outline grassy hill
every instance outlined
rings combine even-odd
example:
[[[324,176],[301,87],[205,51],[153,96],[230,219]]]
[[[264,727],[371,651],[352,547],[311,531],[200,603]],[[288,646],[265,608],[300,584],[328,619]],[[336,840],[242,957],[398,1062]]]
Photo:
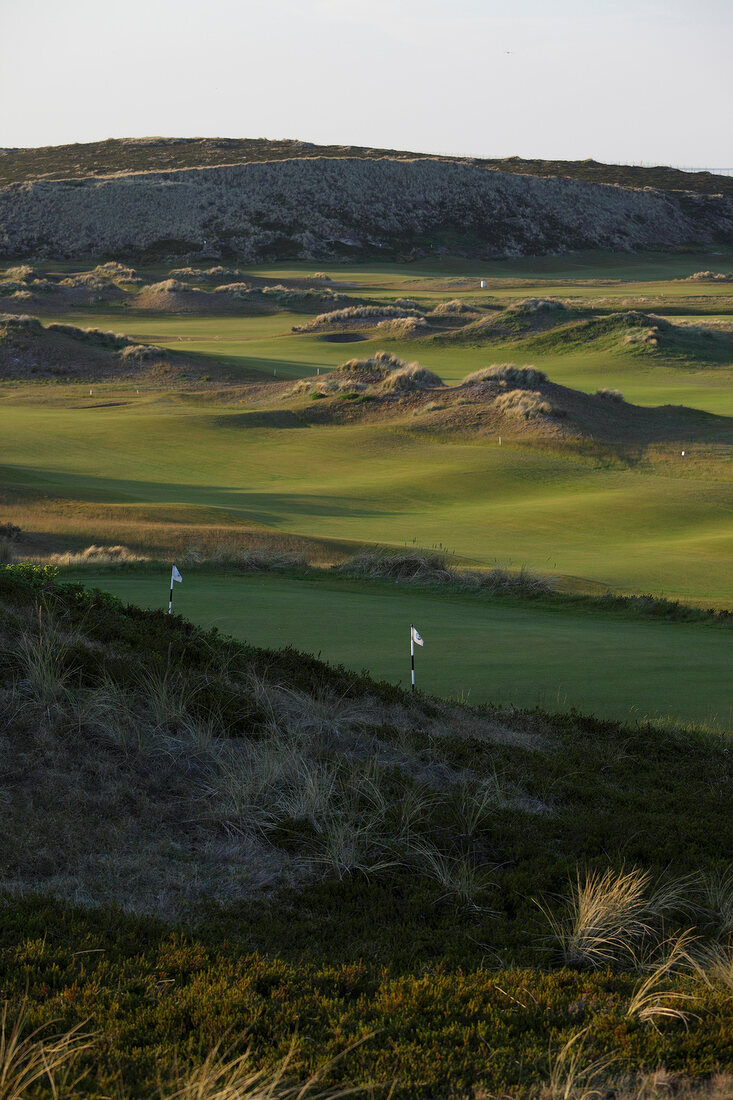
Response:
[[[125,607],[104,593],[55,584],[49,572],[25,567],[0,571],[0,700],[5,718],[6,763],[0,781],[4,852],[0,971],[12,1023],[23,1000],[26,1032],[41,1024],[57,1035],[81,1024],[90,1037],[74,1058],[74,1072],[87,1071],[72,1096],[176,1094],[204,1073],[211,1089],[217,1059],[198,1069],[217,1042],[268,1074],[292,1050],[282,1083],[266,1095],[277,1096],[321,1067],[323,1086],[377,1084],[402,1098],[485,1091],[512,1096],[579,1096],[588,1081],[621,1097],[660,1095],[671,1073],[701,1096],[725,1097],[733,1061],[730,1027],[731,963],[730,795],[733,778],[726,739],[687,732],[625,727],[591,718],[461,706],[406,693],[291,650],[263,650],[239,644],[165,614]],[[54,1048],[71,1062],[74,1036]],[[232,1065],[219,1071],[220,1084],[236,1077]]]
[[[100,142],[35,148],[0,150],[0,184],[46,179],[64,179],[118,174],[122,172],[153,172],[313,157],[417,159],[456,161],[523,175],[560,176],[595,183],[606,183],[635,188],[651,187],[663,190],[733,195],[733,179],[704,172],[684,172],[664,166],[650,167],[610,165],[592,161],[548,161],[519,158],[467,158],[349,146],[325,146],[294,140],[185,138],[152,138],[112,139]]]

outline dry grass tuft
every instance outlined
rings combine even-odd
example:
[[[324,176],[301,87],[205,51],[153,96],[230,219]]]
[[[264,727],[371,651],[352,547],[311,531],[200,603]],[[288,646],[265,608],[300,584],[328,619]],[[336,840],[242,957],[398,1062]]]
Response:
[[[445,583],[453,580],[455,575],[449,566],[446,555],[435,551],[401,551],[376,549],[358,553],[338,567],[336,571],[350,575],[383,578],[398,581],[441,582]]]
[[[418,310],[384,304],[377,306],[361,305],[347,307],[318,315],[310,321],[300,325],[293,326],[292,331],[298,333],[314,331],[342,326],[365,325],[373,324],[386,319],[397,319],[423,316]]]
[[[716,926],[718,934],[724,937],[733,936],[733,864],[725,869],[718,870],[702,877],[700,883],[702,898],[701,906],[703,914],[708,921]]]
[[[473,571],[463,571],[458,574],[460,582],[472,587],[476,587],[493,594],[511,594],[540,595],[554,592],[557,586],[552,578],[533,572],[524,565],[516,572],[497,566],[485,572]]]
[[[689,950],[695,938],[689,929],[660,944],[654,960],[648,964],[649,973],[637,984],[627,1007],[627,1015],[651,1023],[655,1028],[659,1019],[677,1020],[687,1026],[690,1013],[685,1011],[682,1006],[687,1005],[694,999],[693,994],[671,987],[672,976],[678,971],[697,969]]]
[[[28,1015],[26,1003],[22,1004],[11,1025],[9,1018],[9,1004],[5,1001],[0,1016],[0,1097],[4,1100],[22,1100],[37,1093],[37,1088],[45,1086],[54,1098],[60,1096],[60,1086],[64,1095],[73,1092],[79,1078],[72,1082],[69,1076],[73,1063],[80,1054],[91,1047],[91,1037],[81,1033],[81,1024],[54,1038],[48,1036],[46,1027],[38,1028],[24,1035]]]
[[[404,366],[390,373],[385,379],[382,385],[383,392],[398,393],[405,393],[443,387],[444,383],[438,375],[417,363],[409,363]]]
[[[466,313],[472,313],[476,311],[459,299],[454,299],[437,304],[431,312],[435,315],[458,315]]]
[[[653,891],[650,872],[637,869],[616,871],[610,868],[603,872],[591,871],[582,876],[579,869],[569,897],[565,899],[565,913],[558,918],[544,903],[538,903],[550,925],[553,937],[559,945],[565,963],[570,966],[600,968],[624,960],[636,965],[644,946],[657,943],[660,918],[683,902],[687,880],[682,880]]]
[[[584,1028],[570,1037],[555,1055],[550,1051],[550,1067],[548,1083],[541,1091],[541,1100],[602,1100],[606,1093],[603,1079],[609,1067],[615,1059],[611,1057],[600,1058],[589,1062],[585,1056],[584,1045],[589,1028]]]
[[[613,401],[617,403],[624,403],[624,399],[623,394],[619,390],[607,388],[598,389],[595,396],[607,400]]]
[[[22,630],[14,644],[14,659],[22,677],[18,686],[20,693],[42,708],[47,708],[67,698],[75,671],[66,664],[70,648],[69,643],[61,634],[52,616],[39,606],[36,623]]]
[[[528,420],[549,417],[557,417],[565,415],[549,402],[540,392],[522,389],[514,389],[498,395],[494,404],[496,409],[502,413]]]
[[[519,367],[512,364],[495,364],[471,373],[463,379],[463,385],[511,383],[516,390],[523,389],[528,389],[548,381],[545,373],[531,366]]]
[[[177,1086],[174,1091],[163,1096],[161,1100],[333,1100],[365,1090],[364,1088],[323,1088],[320,1083],[322,1078],[335,1059],[329,1061],[305,1081],[294,1081],[288,1071],[295,1049],[294,1040],[289,1052],[279,1065],[272,1068],[254,1069],[250,1049],[235,1057],[223,1051],[220,1043],[210,1051],[202,1064],[188,1071],[179,1073]]]
[[[49,564],[60,566],[83,566],[88,565],[94,567],[102,565],[122,565],[139,563],[150,560],[148,557],[136,553],[123,545],[106,546],[93,544],[79,552],[70,552],[50,555],[47,560]]]

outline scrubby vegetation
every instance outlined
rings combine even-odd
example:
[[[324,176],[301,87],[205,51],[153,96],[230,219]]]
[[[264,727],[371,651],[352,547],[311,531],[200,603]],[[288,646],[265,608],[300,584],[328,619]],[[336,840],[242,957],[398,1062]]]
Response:
[[[428,255],[449,236],[453,250],[472,256],[528,255],[582,248],[635,249],[728,243],[733,232],[733,203],[721,192],[695,195],[596,185],[575,179],[486,170],[480,163],[446,159],[355,156],[306,157],[296,154],[293,159],[268,158],[179,173],[127,171],[113,176],[50,180],[0,188],[0,249],[8,256],[63,254],[69,256],[106,255],[184,263],[225,256],[244,262],[296,258]],[[14,153],[6,151],[0,161],[10,164]],[[140,147],[127,147],[134,161]],[[24,156],[16,153],[18,171]]]
[[[380,321],[410,318],[418,318],[422,315],[415,309],[386,305],[366,305],[352,306],[317,315],[310,322],[293,327],[293,332],[307,332],[316,331],[323,328],[363,323],[374,324]]]
[[[704,1079],[733,1065],[729,1026],[730,872],[723,853],[733,840],[728,810],[732,777],[725,741],[690,734],[624,729],[588,718],[473,709],[404,693],[291,651],[267,652],[219,638],[171,616],[124,607],[110,596],[54,583],[52,570],[11,568],[0,573],[3,641],[0,696],[8,751],[1,807],[5,848],[0,972],[11,1006],[7,1035],[25,997],[25,1033],[56,1019],[56,1032],[83,1025],[73,1072],[85,1071],[83,1094],[102,1097],[120,1078],[131,1095],[147,1095],[157,1082],[170,1092],[220,1042],[239,1057],[249,1045],[252,1072],[275,1065],[293,1046],[286,1079],[300,1082],[337,1053],[321,1080],[329,1086],[394,1082],[397,1096],[447,1095],[459,1088],[528,1097],[564,1077],[561,1047],[583,1045],[582,1070],[604,1059],[603,1085],[660,1070]]]

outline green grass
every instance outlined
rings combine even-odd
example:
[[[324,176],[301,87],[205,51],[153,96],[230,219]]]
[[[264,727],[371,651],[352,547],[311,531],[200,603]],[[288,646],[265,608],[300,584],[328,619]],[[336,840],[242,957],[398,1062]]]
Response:
[[[393,683],[409,686],[409,623],[415,621],[427,643],[417,654],[418,681],[423,690],[446,697],[563,711],[571,708],[618,720],[665,719],[733,728],[733,700],[728,675],[733,659],[733,631],[705,624],[628,620],[617,614],[539,606],[513,599],[439,593],[380,583],[363,583],[330,577],[301,579],[266,575],[219,575],[185,570],[185,584],[175,587],[176,611],[197,623],[268,649],[289,645]],[[85,569],[64,576],[111,592],[125,601],[155,608],[167,606],[169,573],[92,573]]]
[[[94,525],[84,518],[99,503],[120,519],[116,540],[136,544],[135,523],[126,528],[125,507],[141,508],[151,522],[162,521],[173,504],[193,523],[219,513],[223,521],[322,538],[395,544],[442,545],[479,564],[512,563],[570,578],[570,583],[596,582],[630,592],[644,592],[727,605],[730,595],[729,573],[733,552],[729,516],[733,493],[726,466],[728,448],[694,450],[682,461],[676,445],[657,448],[653,454],[583,455],[543,450],[533,444],[498,447],[498,440],[447,441],[373,425],[302,428],[263,427],[239,408],[156,393],[135,395],[133,387],[110,390],[129,404],[93,408],[83,387],[49,387],[6,392],[0,402],[0,424],[6,449],[1,481],[16,502],[36,493],[76,503],[63,507],[69,523],[78,515],[78,536],[95,542]],[[101,404],[102,386],[91,403]]]
[[[247,406],[209,392],[187,395],[139,385],[97,385],[93,402],[82,385],[30,384],[0,386],[4,502],[45,535],[61,529],[79,539],[98,542],[100,516],[116,527],[115,541],[136,543],[136,521],[170,523],[239,525],[349,542],[442,544],[476,563],[508,562],[554,573],[573,586],[592,583],[722,605],[729,602],[733,544],[729,517],[733,499],[728,463],[733,435],[721,428],[717,442],[660,445],[650,449],[589,447],[585,456],[530,444],[498,447],[498,440],[432,439],[409,432],[410,423],[287,430],[247,416]],[[624,348],[620,334],[602,335],[583,347],[545,337],[480,347],[373,339],[353,344],[330,344],[316,334],[295,335],[289,330],[303,315],[281,313],[260,317],[151,315],[120,308],[69,312],[64,318],[76,324],[127,331],[137,339],[203,355],[229,366],[235,379],[241,368],[260,370],[264,377],[294,378],[334,368],[348,358],[390,347],[406,359],[416,358],[451,383],[492,362],[533,363],[556,382],[591,392],[603,387],[621,390],[628,401],[650,405],[681,404],[733,417],[733,364],[677,351],[645,353]],[[615,310],[621,301],[646,310],[650,297],[693,315],[699,307],[723,318],[733,315],[733,292],[728,284],[701,285],[672,281],[700,268],[730,269],[733,255],[581,254],[478,265],[453,259],[408,264],[326,265],[333,278],[348,285],[348,293],[368,298],[413,294],[426,303],[465,294],[478,300],[477,275],[490,279],[483,301],[568,293]],[[303,274],[319,265],[294,264],[256,269],[274,279]],[[86,408],[108,400],[126,402],[110,408]]]

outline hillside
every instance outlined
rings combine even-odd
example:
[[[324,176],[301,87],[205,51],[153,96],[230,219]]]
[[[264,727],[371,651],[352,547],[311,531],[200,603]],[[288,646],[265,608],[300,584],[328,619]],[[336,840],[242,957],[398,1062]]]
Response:
[[[593,183],[613,184],[631,188],[651,187],[662,190],[733,196],[733,178],[705,172],[685,172],[664,166],[648,167],[606,164],[589,159],[582,161],[553,161],[518,158],[472,158],[350,146],[326,146],[294,140],[189,138],[150,138],[118,139],[71,145],[0,150],[0,184],[113,175],[132,172],[159,172],[194,168],[317,157],[414,160],[421,159],[459,162],[521,175],[558,176]]]
[[[8,996],[28,999],[29,1027],[53,1021],[67,1029],[84,1022],[92,1046],[80,1052],[86,1097],[104,1097],[124,1082],[135,1097],[168,1087],[224,1035],[237,1053],[248,1042],[257,1067],[270,1066],[293,1045],[289,1074],[301,1079],[336,1054],[344,1054],[328,1071],[328,1084],[394,1083],[398,1098],[491,1093],[534,1097],[563,1065],[559,1049],[572,1039],[602,1084],[608,1096],[638,1096],[633,1082],[661,1070],[697,1080],[700,1095],[725,1095],[721,1074],[733,1065],[730,1025],[730,874],[720,854],[731,849],[729,753],[724,739],[646,727],[628,728],[590,718],[474,708],[407,693],[290,650],[261,650],[224,639],[175,617],[124,606],[104,593],[56,585],[50,572],[23,565],[0,571],[0,692],[6,751],[0,785],[4,851],[0,974]],[[581,897],[598,898],[604,923],[594,925],[577,911]]]
[[[0,189],[0,253],[9,256],[77,257],[99,255],[136,260],[213,258],[260,262],[276,259],[409,258],[447,252],[484,258],[556,253],[580,249],[624,250],[721,246],[733,241],[733,197],[728,195],[633,189],[566,178],[514,174],[454,160],[311,156],[274,161],[150,172],[119,172],[115,175],[12,183]]]

